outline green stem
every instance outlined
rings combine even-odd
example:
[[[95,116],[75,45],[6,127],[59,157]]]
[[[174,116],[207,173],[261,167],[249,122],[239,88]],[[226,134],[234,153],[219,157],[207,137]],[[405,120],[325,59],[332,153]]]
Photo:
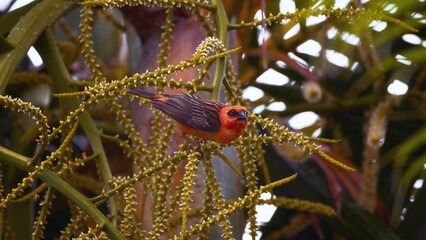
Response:
[[[124,237],[114,226],[87,198],[66,182],[62,179],[55,173],[48,169],[44,169],[41,173],[40,178],[43,182],[56,189],[73,202],[84,211],[99,225],[103,225],[103,231],[105,231],[111,239],[125,239]],[[12,165],[20,169],[25,171],[30,172],[35,170],[35,168],[29,165],[31,159],[25,156],[16,153],[6,148],[0,146],[0,158],[4,163]]]
[[[0,55],[0,93],[3,93],[9,79],[33,43],[36,38],[41,32],[45,28],[49,25],[74,3],[73,1],[61,1],[60,3],[56,0],[45,0],[36,5],[27,13],[21,17],[15,26],[10,32],[6,40],[15,48],[4,54]]]
[[[235,95],[229,82],[227,79],[228,78],[224,78],[223,80],[224,86],[227,92],[228,96],[234,98],[235,96]]]
[[[211,0],[212,5],[216,7],[216,11],[214,13],[214,18],[217,28],[218,34],[218,38],[224,45],[225,49],[228,49],[228,21],[225,10],[220,0]],[[226,56],[219,58],[216,62],[216,66],[213,83],[212,85],[213,89],[211,100],[215,101],[219,101],[219,95],[221,88],[222,82],[225,72],[227,57]]]
[[[38,160],[42,155],[46,149],[46,145],[45,144],[41,144],[35,155],[33,157],[31,161],[30,165],[34,166],[36,165]],[[50,143],[50,140],[49,141]]]
[[[143,179],[148,177],[172,164],[175,164],[182,160],[186,155],[175,155],[167,160],[162,162],[158,165],[157,166],[140,173],[136,174],[134,177],[122,184],[104,193],[90,199],[95,204],[104,199],[122,191],[125,188],[130,185],[140,181]]]
[[[46,222],[46,217],[48,213],[48,211],[50,207],[50,202],[52,198],[54,189],[52,187],[48,187],[48,188],[45,199],[44,200],[40,214],[37,221],[38,223],[35,228],[34,231],[32,238],[34,240],[40,239],[40,235],[42,234],[43,226],[44,222]]]
[[[71,78],[68,71],[63,62],[60,54],[55,42],[54,37],[51,31],[48,28],[43,35],[39,39],[36,43],[35,46],[43,60],[45,68],[49,73],[54,83],[55,87],[58,92],[72,92],[75,90],[67,84]],[[109,182],[113,178],[103,146],[100,137],[99,132],[93,120],[88,112],[84,112],[79,118],[81,126],[92,147],[94,155],[99,155],[97,160],[104,182],[106,191],[112,189]],[[70,109],[75,110],[80,106],[81,102],[78,98],[66,98],[65,100]],[[112,216],[117,217],[118,211],[118,203],[116,197],[112,197],[110,203]],[[116,218],[113,219],[114,225],[116,222]]]
[[[247,28],[249,27],[245,24],[228,24],[228,30],[234,30],[243,28]]]

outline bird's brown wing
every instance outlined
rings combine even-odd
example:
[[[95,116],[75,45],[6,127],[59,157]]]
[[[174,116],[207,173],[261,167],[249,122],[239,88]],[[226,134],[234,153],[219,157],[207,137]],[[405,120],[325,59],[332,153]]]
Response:
[[[221,126],[220,119],[220,110],[227,105],[223,105],[225,104],[205,100],[192,95],[186,94],[180,94],[176,95],[164,95],[169,99],[164,101],[155,101],[151,104],[157,108],[170,117],[175,120],[188,126],[198,130],[211,132],[218,131]]]

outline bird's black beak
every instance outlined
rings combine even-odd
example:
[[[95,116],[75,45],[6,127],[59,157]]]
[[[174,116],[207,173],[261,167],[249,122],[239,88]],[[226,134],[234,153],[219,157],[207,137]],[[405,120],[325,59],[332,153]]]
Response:
[[[244,110],[241,110],[239,114],[238,114],[236,118],[238,119],[236,120],[244,120],[244,122],[247,118],[248,113]]]

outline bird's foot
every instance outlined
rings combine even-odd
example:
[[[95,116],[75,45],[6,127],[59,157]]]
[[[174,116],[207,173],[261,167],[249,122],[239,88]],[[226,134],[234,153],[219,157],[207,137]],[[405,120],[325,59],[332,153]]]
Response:
[[[182,136],[181,137],[186,140],[194,146],[189,146],[188,148],[189,150],[194,147],[198,147],[197,148],[201,155],[201,153],[202,153],[200,144],[197,143],[197,142],[190,138],[184,135]]]

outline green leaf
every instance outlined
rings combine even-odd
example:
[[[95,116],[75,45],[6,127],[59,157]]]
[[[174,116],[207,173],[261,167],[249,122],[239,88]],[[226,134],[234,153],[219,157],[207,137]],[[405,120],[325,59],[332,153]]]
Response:
[[[74,4],[72,1],[65,1],[60,4],[55,0],[46,0],[39,3],[32,8],[26,14],[19,18],[13,29],[7,38],[7,41],[14,46],[19,46],[5,54],[0,55],[0,94],[4,91],[8,81],[11,76],[15,71],[21,61],[41,31],[52,23],[60,15]]]
[[[380,219],[375,215],[369,212],[363,208],[359,206],[354,203],[348,201],[344,201],[342,205],[342,215],[340,219],[336,218],[323,218],[333,229],[348,239],[361,240],[396,240],[400,238]]]
[[[397,230],[398,235],[403,239],[424,239],[426,232],[425,233],[426,227],[426,191],[425,182],[422,187],[417,194],[413,203],[407,206],[407,213],[404,219],[400,224]],[[426,172],[423,168],[423,173]],[[426,180],[425,178],[423,178],[424,182]]]
[[[1,17],[0,18],[0,34],[3,35],[10,31],[15,25],[19,20],[21,16],[25,15],[30,9],[40,2],[42,1],[40,0],[36,0],[20,8],[14,10],[8,13]]]
[[[14,46],[10,43],[1,35],[0,36],[0,54],[4,53],[13,49],[14,49]]]

